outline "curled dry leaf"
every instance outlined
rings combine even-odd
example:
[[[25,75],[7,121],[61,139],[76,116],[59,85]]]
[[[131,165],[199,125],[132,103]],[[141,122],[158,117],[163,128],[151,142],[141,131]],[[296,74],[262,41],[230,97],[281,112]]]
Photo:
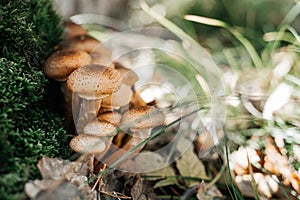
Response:
[[[37,165],[43,179],[62,180],[72,181],[73,179],[77,181],[76,182],[80,181],[79,184],[85,183],[86,179],[87,178],[80,178],[81,176],[85,177],[87,174],[87,168],[86,164],[79,162],[73,162],[66,160],[65,160],[58,158],[54,158],[44,157],[39,160],[39,161]]]
[[[32,199],[53,199],[57,200],[62,199],[71,199],[69,198],[78,199],[83,198],[92,200],[95,196],[92,191],[88,188],[84,188],[80,189],[77,187],[84,184],[88,180],[86,176],[87,174],[87,164],[75,161],[73,162],[65,160],[58,158],[54,158],[44,157],[39,160],[37,165],[39,169],[43,179],[31,181],[25,184],[25,193]],[[85,196],[89,197],[93,196],[93,198],[85,198]]]

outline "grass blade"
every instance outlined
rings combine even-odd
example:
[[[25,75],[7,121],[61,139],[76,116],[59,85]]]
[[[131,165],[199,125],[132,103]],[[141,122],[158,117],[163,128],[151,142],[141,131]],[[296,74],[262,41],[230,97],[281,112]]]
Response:
[[[186,15],[184,18],[187,20],[192,21],[203,24],[213,26],[219,27],[223,28],[227,30],[244,46],[248,52],[253,62],[257,69],[262,69],[264,66],[259,55],[257,53],[255,49],[251,43],[239,32],[235,29],[237,28],[232,27],[228,24],[220,20],[204,17],[200,16],[190,15]]]

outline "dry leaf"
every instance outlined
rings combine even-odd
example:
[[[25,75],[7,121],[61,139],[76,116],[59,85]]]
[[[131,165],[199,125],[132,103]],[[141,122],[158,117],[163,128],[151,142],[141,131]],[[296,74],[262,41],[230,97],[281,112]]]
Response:
[[[85,178],[87,174],[87,167],[85,164],[78,162],[73,162],[66,160],[65,160],[58,158],[54,158],[44,157],[39,160],[39,161],[37,165],[43,179],[62,180],[72,181],[73,178],[75,183],[77,184],[81,184],[88,180]]]
[[[138,173],[139,172],[146,173],[158,170],[165,167],[169,165],[169,163],[167,163],[167,159],[162,157],[161,155],[155,152],[147,151],[143,151],[134,158],[135,167],[139,169]]]
[[[181,158],[176,161],[176,165],[179,171],[181,176],[197,178],[202,179],[208,179],[208,177],[206,173],[204,164],[199,160],[198,156],[194,153],[192,144],[190,145],[186,151],[182,154]],[[199,183],[199,181],[191,180],[185,180],[186,183],[188,187],[192,186]],[[178,145],[179,146],[185,145],[189,143],[186,138],[181,138]]]
[[[86,164],[78,162],[73,162],[65,160],[58,158],[54,158],[44,157],[39,160],[38,165],[37,165],[44,180],[36,180],[26,183],[24,189],[26,194],[32,199],[51,199],[55,200],[66,199],[78,199],[83,198],[92,200],[95,196],[93,192],[88,188],[82,188],[80,191],[77,186],[83,185],[87,180],[87,168]]]

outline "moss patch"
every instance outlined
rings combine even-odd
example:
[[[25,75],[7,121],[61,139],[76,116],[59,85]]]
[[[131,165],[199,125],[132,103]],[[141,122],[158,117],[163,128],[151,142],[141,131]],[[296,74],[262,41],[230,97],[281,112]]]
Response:
[[[66,158],[68,153],[68,143],[66,133],[62,127],[61,120],[57,115],[47,110],[48,107],[43,99],[46,94],[45,89],[48,85],[48,81],[43,74],[41,67],[44,61],[52,51],[55,45],[60,42],[63,31],[61,24],[61,19],[53,9],[51,0],[34,0],[10,1],[3,0],[0,6],[0,42],[1,46],[0,55],[0,158],[0,199],[19,199],[24,195],[23,192],[24,183],[39,176],[36,166],[38,159],[45,155],[52,157],[58,157]]]

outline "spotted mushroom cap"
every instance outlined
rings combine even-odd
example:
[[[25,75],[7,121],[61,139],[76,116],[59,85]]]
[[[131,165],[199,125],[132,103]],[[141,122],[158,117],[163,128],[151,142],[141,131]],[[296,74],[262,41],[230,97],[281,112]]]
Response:
[[[101,140],[99,137],[92,135],[86,135],[83,134],[73,137],[69,144],[71,149],[76,152],[87,153],[93,154],[97,154],[101,153],[105,151],[106,147],[105,141]]]
[[[91,63],[91,58],[87,52],[79,50],[60,50],[55,52],[46,60],[46,61],[43,69],[46,76],[53,79],[60,81],[65,81],[69,75],[71,73],[76,69],[84,65],[87,65]]]
[[[119,71],[121,73],[124,85],[125,84],[131,86],[135,84],[138,80],[138,76],[137,75],[134,71],[127,68],[126,68],[119,63],[115,63],[114,66],[115,64],[115,69]]]
[[[83,129],[83,133],[86,134],[92,135],[100,137],[108,137],[115,136],[117,133],[117,129],[115,125],[109,122],[102,120],[94,120],[96,121],[89,122]]]
[[[115,125],[118,126],[121,122],[122,115],[119,113],[117,112],[107,111],[103,113],[100,113],[97,118],[99,120],[103,120]]]
[[[119,72],[113,69],[109,68],[99,65],[85,65],[72,72],[68,78],[67,83],[68,88],[72,91],[76,93],[81,97],[87,99],[94,99],[101,98],[108,95],[113,93],[119,90],[121,86],[121,76]]]
[[[163,125],[165,120],[165,116],[163,112],[152,106],[142,106],[138,107],[135,107],[129,110],[122,115],[122,121],[121,123],[123,127],[124,125],[126,129],[128,126],[131,130],[142,129],[147,129],[156,127],[160,125]]]

